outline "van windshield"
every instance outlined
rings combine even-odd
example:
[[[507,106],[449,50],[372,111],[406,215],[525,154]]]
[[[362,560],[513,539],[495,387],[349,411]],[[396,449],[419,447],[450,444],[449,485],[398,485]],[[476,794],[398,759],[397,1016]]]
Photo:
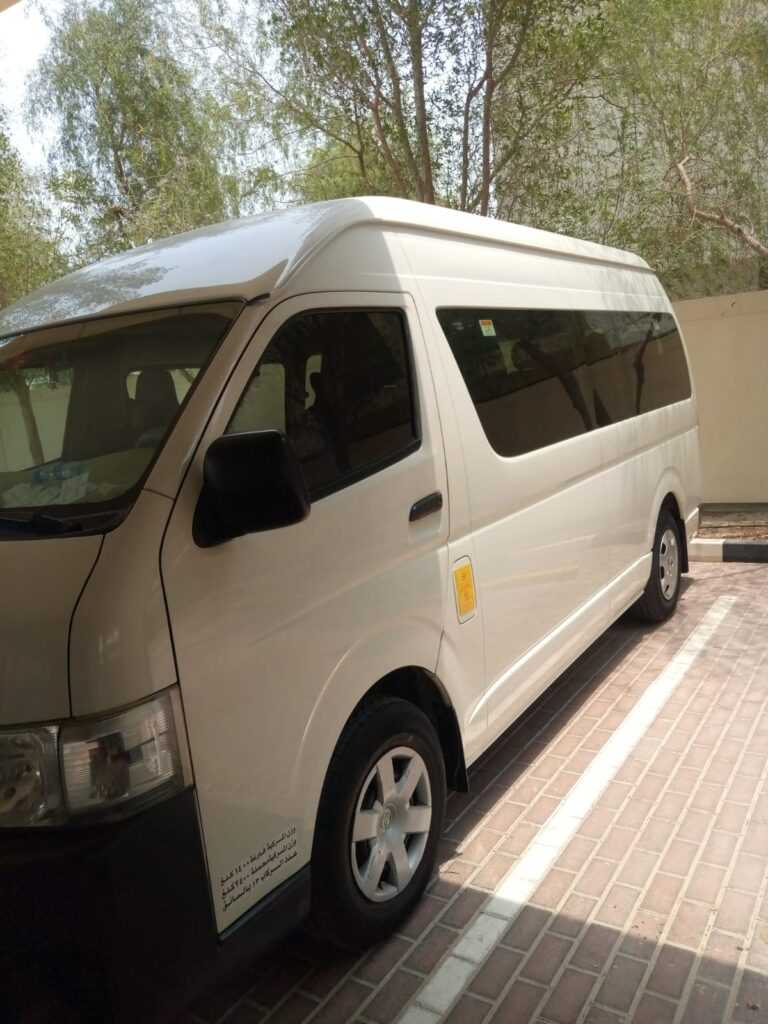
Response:
[[[45,329],[0,339],[0,519],[6,524],[15,518],[7,510],[37,512],[28,521],[53,523],[56,515],[81,511],[91,522],[95,513],[123,508],[133,498],[185,402],[192,386],[241,308],[241,303],[227,302],[111,317]]]

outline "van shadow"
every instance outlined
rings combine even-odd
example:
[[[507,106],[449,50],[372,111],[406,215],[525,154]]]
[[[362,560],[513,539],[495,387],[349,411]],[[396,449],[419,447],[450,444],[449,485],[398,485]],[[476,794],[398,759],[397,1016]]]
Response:
[[[626,615],[583,654],[481,758],[471,772],[471,793],[449,795],[437,873],[428,891],[400,932],[374,950],[340,954],[307,932],[297,934],[272,953],[197,999],[182,1020],[217,1024],[222,1021],[302,1020],[319,1010],[324,1023],[361,1018],[383,1024],[394,1021],[459,940],[540,826],[529,820],[535,800],[553,785],[542,778],[536,792],[527,792],[526,773],[535,763],[546,776],[546,757],[576,757],[582,771],[611,732],[593,729],[596,716],[605,714],[608,694],[626,693],[625,712],[647,685],[651,669],[641,670],[633,682],[621,671],[641,648],[654,666],[663,661],[665,645],[683,640],[697,614],[693,601],[661,629],[641,628]],[[712,928],[713,910],[700,901],[673,899],[666,914],[657,906],[646,909],[647,884],[660,862],[660,852],[636,857],[631,878],[622,866],[623,853],[606,860],[596,839],[582,839],[567,846],[544,882],[511,922],[461,998],[457,1019],[481,1022],[576,1021],[586,1006],[589,1024],[664,1024],[672,1021],[684,1002],[684,1022],[729,1021],[755,1024],[768,1018],[768,900],[764,901],[756,933],[747,940],[748,921],[736,932]],[[691,869],[681,876],[663,875],[682,894]],[[706,928],[710,938],[702,956],[696,952]],[[564,901],[563,879],[575,889]],[[757,894],[743,912],[751,918]],[[566,794],[555,787],[554,800]]]

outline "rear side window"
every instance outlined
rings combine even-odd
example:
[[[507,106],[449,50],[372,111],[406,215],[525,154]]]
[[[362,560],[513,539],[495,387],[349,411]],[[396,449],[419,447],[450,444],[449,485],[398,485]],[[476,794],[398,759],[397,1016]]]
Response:
[[[493,450],[506,457],[522,454],[601,427],[689,398],[692,392],[684,352],[673,318],[667,313],[589,311],[441,309],[436,312]]]
[[[382,468],[414,450],[418,444],[408,346],[403,315],[398,311],[333,310],[302,313],[288,321],[269,343],[236,408],[226,432],[276,429],[286,434],[301,463],[311,498],[316,499]]]

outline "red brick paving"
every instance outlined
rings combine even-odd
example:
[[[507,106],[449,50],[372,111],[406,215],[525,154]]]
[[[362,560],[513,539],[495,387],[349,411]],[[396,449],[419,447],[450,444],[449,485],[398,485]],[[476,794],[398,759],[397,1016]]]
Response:
[[[767,1024],[768,1007],[768,567],[737,564],[695,565],[674,619],[655,630],[622,620],[587,651],[473,769],[473,793],[449,797],[443,861],[430,893],[400,933],[378,949],[355,957],[333,954],[301,934],[250,968],[247,976],[206,994],[181,1019],[199,1024],[348,1024],[390,1024],[400,1017],[554,809],[718,597],[731,594],[738,600],[534,895],[443,1019],[456,1024]]]

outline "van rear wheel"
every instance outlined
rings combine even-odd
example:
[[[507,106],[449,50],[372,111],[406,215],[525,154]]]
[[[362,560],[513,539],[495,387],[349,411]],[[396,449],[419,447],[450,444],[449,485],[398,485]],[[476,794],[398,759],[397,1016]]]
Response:
[[[314,927],[327,939],[344,948],[359,949],[385,938],[409,915],[432,876],[443,822],[446,793],[445,768],[439,740],[430,719],[408,701],[387,697],[368,706],[354,716],[342,736],[331,763],[321,797],[312,855],[312,916]]]
[[[650,577],[643,594],[633,607],[636,617],[646,622],[657,623],[665,620],[674,612],[679,598],[681,579],[681,538],[679,524],[668,507],[663,507],[659,515],[652,553],[652,564]]]

